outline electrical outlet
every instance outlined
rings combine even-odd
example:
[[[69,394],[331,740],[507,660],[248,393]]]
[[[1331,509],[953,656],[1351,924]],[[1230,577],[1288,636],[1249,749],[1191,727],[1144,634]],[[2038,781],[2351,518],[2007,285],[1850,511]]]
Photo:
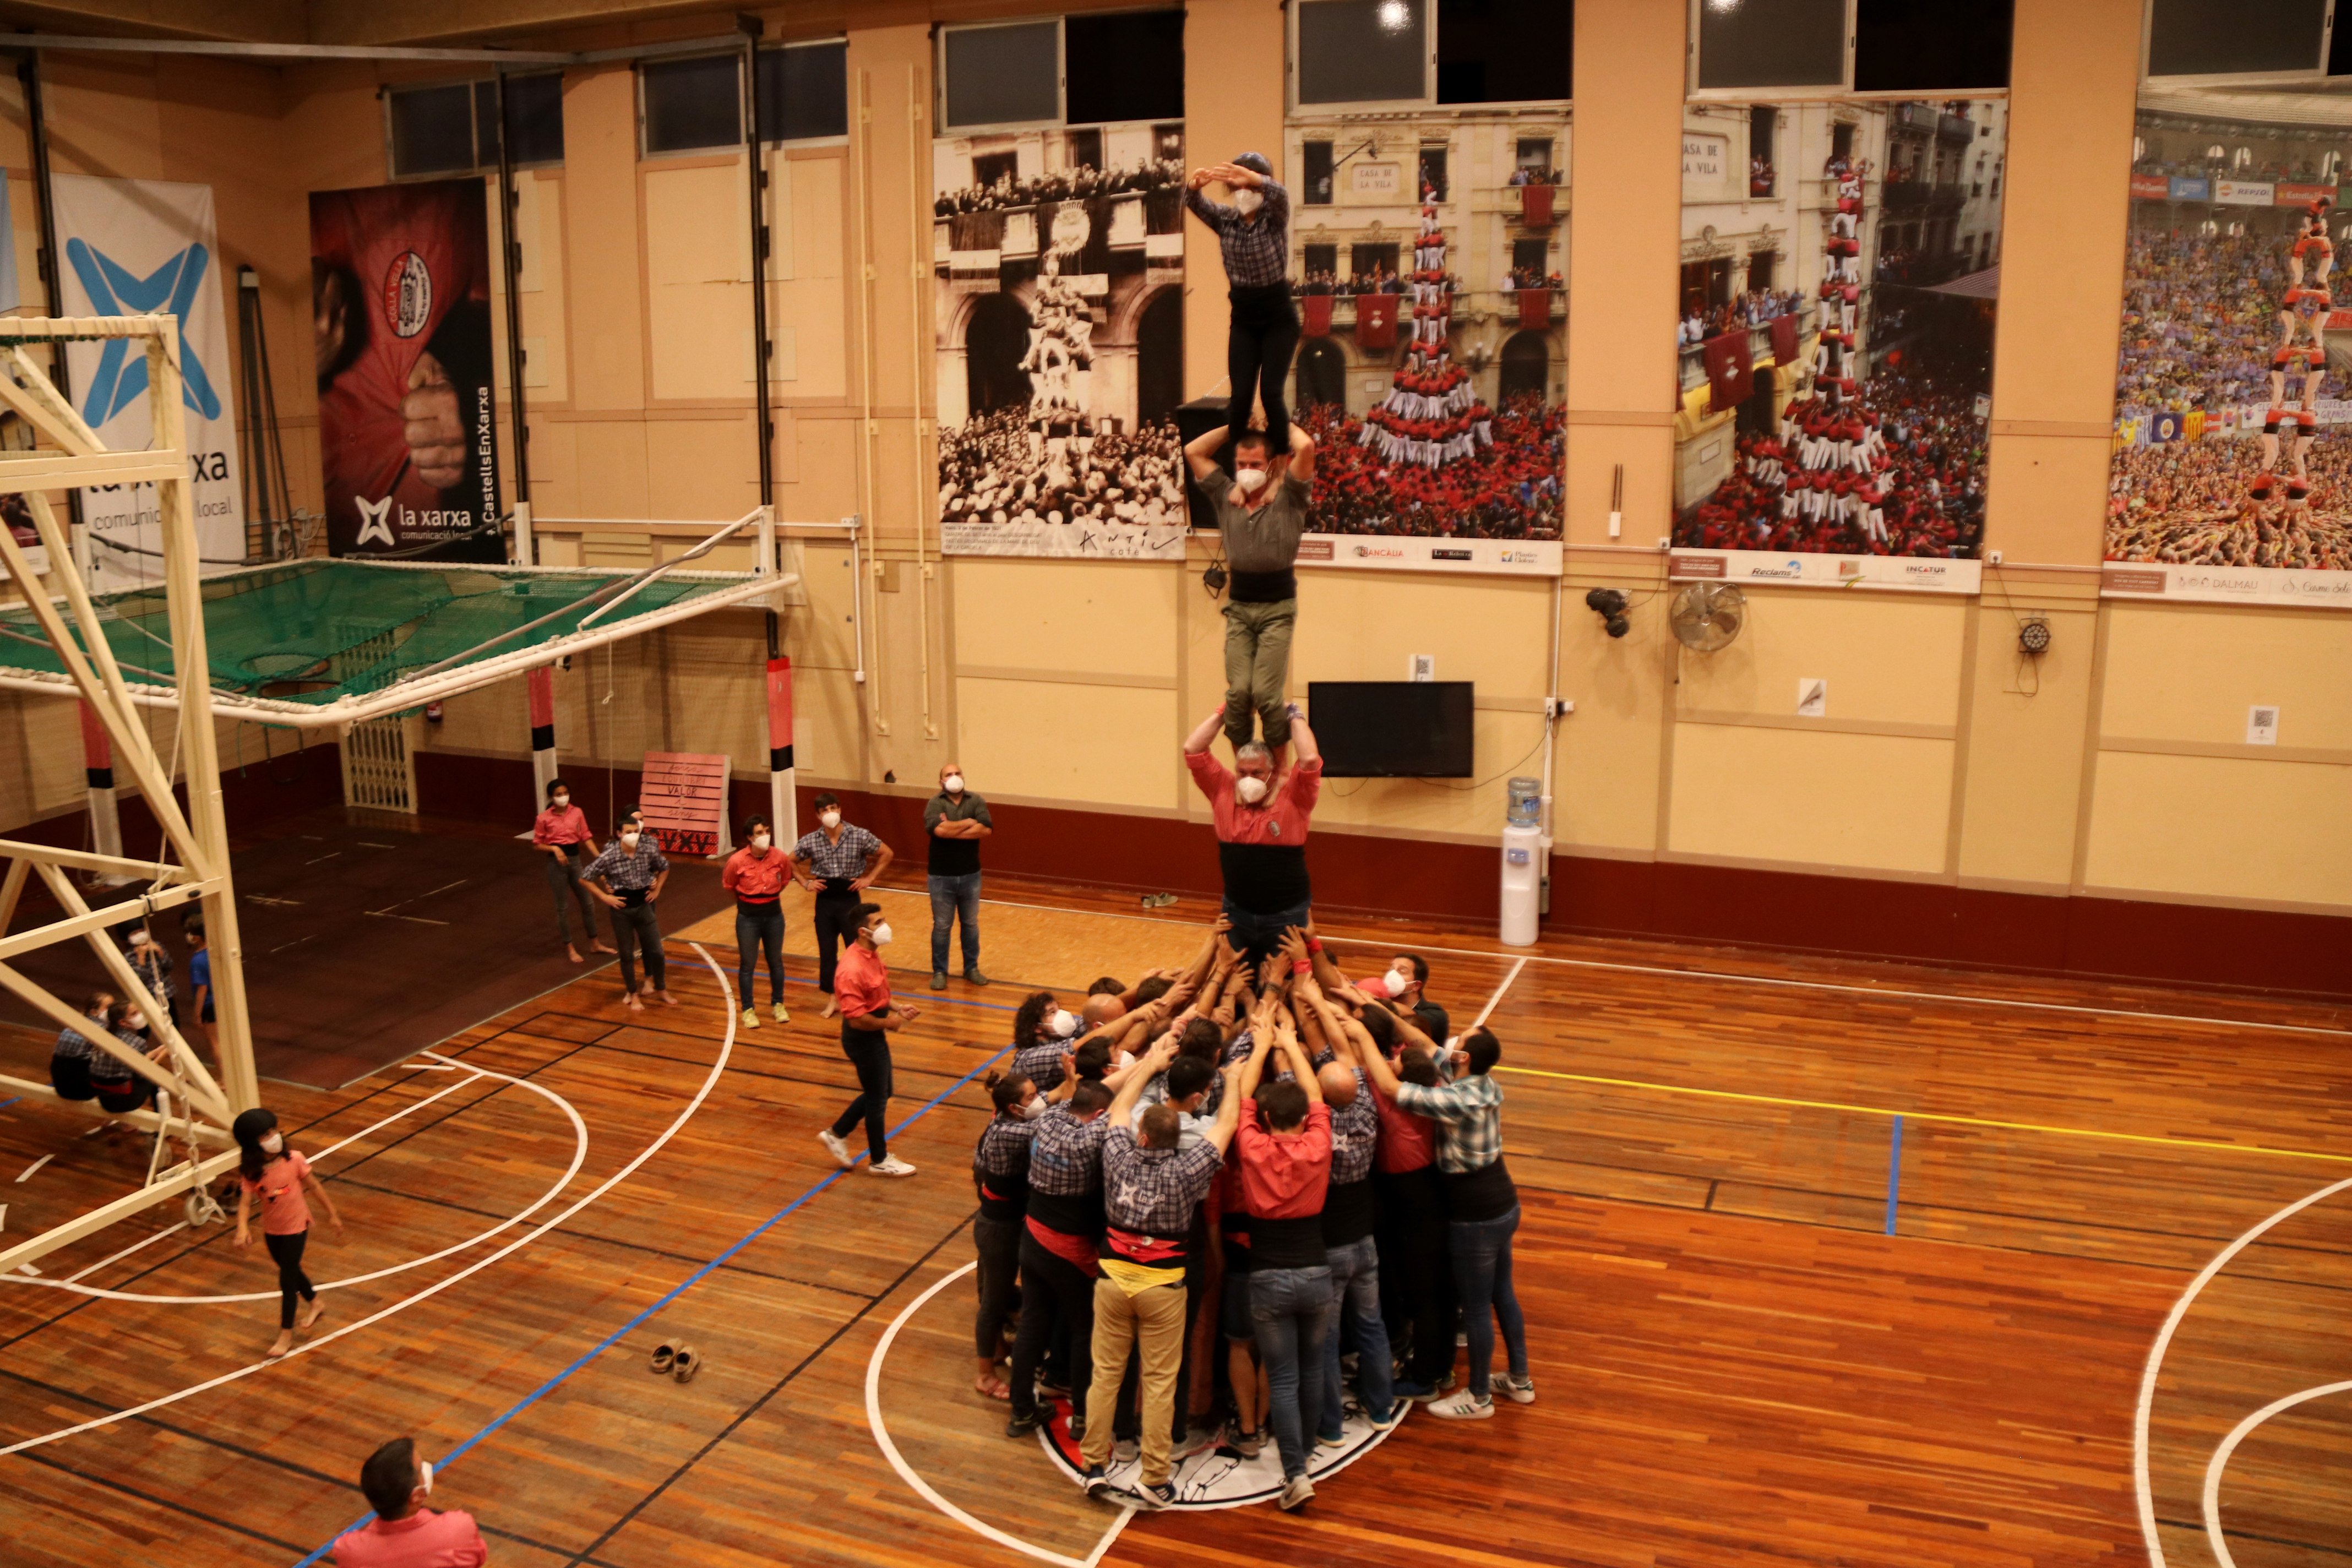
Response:
[[[1671,550],[1671,536],[1660,536],[1657,542],[1657,547],[1660,552],[1666,552]]]
[[[2001,564],[2003,560],[2003,553],[1999,548],[1990,552],[1988,557],[1989,563],[1993,565],[1998,566]]]
[[[1609,514],[1608,535],[1611,539],[1618,539],[1622,533],[1622,513],[1613,510]]]

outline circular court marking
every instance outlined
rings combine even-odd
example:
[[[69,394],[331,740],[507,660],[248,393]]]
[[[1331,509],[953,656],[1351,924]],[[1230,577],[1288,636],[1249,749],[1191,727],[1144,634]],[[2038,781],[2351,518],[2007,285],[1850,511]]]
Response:
[[[2234,1559],[2228,1547],[2221,1524],[2219,1495],[2222,1476],[2237,1447],[2260,1426],[2274,1416],[2308,1401],[2338,1393],[2352,1392],[2352,1382],[2339,1382],[2313,1387],[2282,1398],[2248,1415],[2238,1424],[2217,1448],[2206,1469],[2201,1502],[2202,1517],[2208,1539],[2220,1568],[2235,1568]]]
[[[335,1150],[487,1077],[527,1089],[553,1103],[572,1122],[576,1144],[568,1168],[528,1207],[483,1231],[440,1250],[371,1272],[340,1279],[314,1282],[316,1290],[323,1291],[372,1282],[448,1258],[513,1227],[550,1203],[570,1184],[583,1163],[588,1146],[588,1130],[575,1108],[562,1096],[531,1080],[463,1063],[429,1050],[418,1054],[472,1071],[475,1076],[441,1090],[333,1146]],[[0,1279],[12,1285],[63,1290],[98,1300],[158,1304],[193,1304],[275,1301],[280,1293],[276,1289],[243,1293],[173,1294],[118,1291],[80,1284],[70,1279],[28,1278],[10,1275]]]
[[[625,1165],[561,1212],[493,1252],[450,1275],[373,1313],[300,1344],[282,1358],[261,1360],[156,1398],[0,1447],[0,1458],[17,1454],[162,1408],[274,1366],[283,1365],[393,1316],[446,1289],[535,1241],[593,1203],[634,1173],[669,1142],[700,1109],[728,1065],[738,1031],[732,992],[724,973],[701,943],[688,943],[712,972],[720,988],[725,1026],[720,1049],[695,1094],[668,1126]]]
[[[2325,1186],[2278,1210],[2242,1234],[2206,1265],[2178,1298],[2154,1342],[2145,1366],[2135,1413],[2133,1461],[2136,1499],[2140,1525],[2151,1568],[2166,1568],[2167,1562],[2159,1536],[2149,1470],[2150,1426],[2153,1403],[2163,1359],[2177,1330],[2203,1288],[2247,1247],[2279,1224],[2315,1204],[2352,1187],[2352,1178]],[[2242,1436],[2284,1405],[2256,1413],[2226,1440],[2215,1458],[2221,1461]],[[2219,1471],[2208,1467],[2208,1533],[2219,1541],[2211,1503],[2217,1490]],[[2225,1550],[2220,1553],[2223,1565],[2231,1563]],[[2327,1391],[2325,1387],[2305,1393],[2313,1397]]]

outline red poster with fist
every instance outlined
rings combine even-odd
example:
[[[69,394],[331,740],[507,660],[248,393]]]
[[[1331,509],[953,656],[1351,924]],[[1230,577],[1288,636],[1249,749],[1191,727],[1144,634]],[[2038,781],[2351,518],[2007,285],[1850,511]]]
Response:
[[[490,563],[505,560],[498,486],[485,187],[478,179],[312,193],[310,202],[315,343],[329,543],[331,554]]]

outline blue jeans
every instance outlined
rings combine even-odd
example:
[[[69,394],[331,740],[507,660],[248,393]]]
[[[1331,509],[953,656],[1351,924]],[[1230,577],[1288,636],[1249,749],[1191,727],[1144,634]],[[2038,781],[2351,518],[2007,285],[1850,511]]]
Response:
[[[932,972],[945,973],[948,965],[950,930],[960,916],[961,923],[961,946],[965,971],[978,969],[980,942],[977,917],[982,874],[976,872],[960,876],[929,875],[928,883],[932,916],[930,948]]]
[[[1321,1410],[1323,1401],[1324,1348],[1331,1310],[1331,1270],[1327,1267],[1301,1268],[1259,1268],[1249,1274],[1249,1292],[1255,1338],[1269,1381],[1269,1415],[1286,1478],[1306,1474],[1313,1437],[1303,1413]]]
[[[740,1005],[746,1010],[752,1010],[755,970],[760,955],[764,952],[773,1003],[783,1004],[784,973],[782,957],[784,919],[779,903],[755,912],[738,904],[734,932],[739,952],[739,982]]]
[[[1254,963],[1261,962],[1279,945],[1287,928],[1306,926],[1312,904],[1305,901],[1286,910],[1263,914],[1242,909],[1229,896],[1223,900],[1222,911],[1230,922],[1229,939]]]
[[[1361,1403],[1366,1412],[1376,1418],[1385,1416],[1392,1401],[1393,1376],[1391,1349],[1380,1305],[1379,1261],[1375,1240],[1369,1235],[1351,1244],[1328,1249],[1332,1289],[1331,1318],[1326,1338],[1320,1432],[1338,1435],[1343,1428],[1343,1393],[1339,1362],[1342,1320],[1352,1317]]]
[[[1513,1289],[1511,1239],[1519,1221],[1519,1208],[1515,1205],[1508,1212],[1491,1221],[1454,1221],[1449,1223],[1449,1243],[1454,1276],[1466,1330],[1472,1393],[1482,1399],[1490,1395],[1496,1323],[1499,1319],[1507,1354],[1509,1374],[1517,1381],[1529,1375],[1524,1320]]]

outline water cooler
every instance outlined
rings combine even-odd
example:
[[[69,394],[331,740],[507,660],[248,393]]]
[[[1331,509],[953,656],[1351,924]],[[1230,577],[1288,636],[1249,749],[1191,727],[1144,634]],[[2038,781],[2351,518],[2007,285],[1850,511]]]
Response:
[[[1507,821],[1502,836],[1502,861],[1500,870],[1500,939],[1506,945],[1528,946],[1535,944],[1538,933],[1543,864],[1541,812],[1542,808],[1542,780],[1530,777],[1515,777],[1509,780]]]

